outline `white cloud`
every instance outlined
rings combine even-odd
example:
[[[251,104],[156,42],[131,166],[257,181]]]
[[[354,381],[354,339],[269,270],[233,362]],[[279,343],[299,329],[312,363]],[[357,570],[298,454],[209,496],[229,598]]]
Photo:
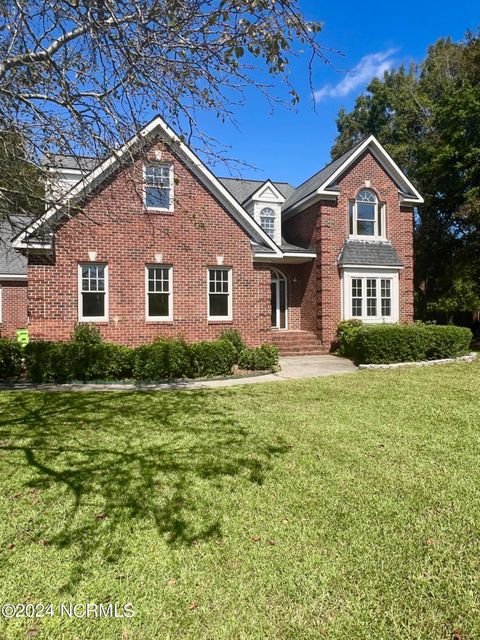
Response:
[[[392,57],[398,49],[388,49],[390,50],[365,55],[354,68],[347,72],[345,76],[336,85],[328,84],[313,93],[317,102],[328,98],[336,98],[346,96],[358,88],[367,85],[374,77],[382,77],[384,73],[393,67],[394,62]]]

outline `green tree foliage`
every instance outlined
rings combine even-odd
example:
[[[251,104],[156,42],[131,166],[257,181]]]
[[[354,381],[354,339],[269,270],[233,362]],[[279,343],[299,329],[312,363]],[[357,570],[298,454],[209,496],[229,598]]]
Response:
[[[465,296],[454,294],[474,287],[473,296],[478,299],[480,288],[480,35],[468,32],[463,42],[455,43],[449,38],[439,40],[429,48],[426,58],[420,63],[387,72],[383,79],[374,79],[367,88],[367,93],[357,99],[354,109],[349,113],[341,109],[337,122],[339,134],[332,150],[332,156],[337,157],[365,135],[374,134],[417,186],[425,199],[425,203],[415,214],[415,271],[417,314],[424,318],[441,298],[458,301],[448,306],[451,312],[463,310]]]

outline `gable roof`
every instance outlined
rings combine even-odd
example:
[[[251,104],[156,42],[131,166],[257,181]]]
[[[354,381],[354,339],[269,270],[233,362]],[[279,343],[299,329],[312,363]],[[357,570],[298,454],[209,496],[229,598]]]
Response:
[[[421,195],[391,157],[374,136],[370,135],[357,143],[348,151],[332,162],[319,172],[300,185],[284,204],[282,210],[288,217],[304,204],[322,197],[335,195],[336,189],[335,180],[358,158],[366,151],[370,151],[396,183],[403,201],[408,204],[419,204],[424,201]]]
[[[282,195],[286,199],[295,191],[295,187],[286,182],[276,182],[268,180],[252,180],[229,178],[222,177],[218,179],[230,192],[237,201],[242,204],[249,200],[261,187],[269,182],[271,182],[274,186]]]
[[[348,151],[308,179],[294,190],[284,204],[283,210],[285,211],[294,206],[302,200],[318,190],[320,186],[328,180],[340,166],[346,162],[355,151],[363,142],[363,140]]]
[[[11,241],[14,236],[32,220],[24,216],[13,216],[8,219],[4,219],[0,221],[0,279],[19,277],[26,278],[27,270],[27,259],[12,248]]]
[[[37,220],[31,224],[13,240],[14,248],[51,248],[51,243],[30,242],[29,237],[36,237],[49,220],[60,215],[67,204],[79,202],[90,193],[92,189],[97,188],[120,166],[125,162],[142,142],[149,138],[160,135],[167,139],[187,166],[207,189],[214,194],[217,199],[248,234],[253,239],[271,248],[276,254],[281,255],[281,250],[269,236],[232,195],[229,191],[197,156],[166,123],[160,116],[156,116],[151,122],[135,135],[116,152],[104,160],[83,179],[74,186],[56,203],[51,207]]]

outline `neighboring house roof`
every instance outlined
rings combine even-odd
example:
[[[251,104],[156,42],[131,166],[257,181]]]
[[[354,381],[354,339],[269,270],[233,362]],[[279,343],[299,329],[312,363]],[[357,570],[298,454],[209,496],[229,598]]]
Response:
[[[70,190],[41,217],[15,238],[12,245],[17,248],[49,248],[51,243],[44,243],[32,242],[30,238],[36,238],[41,227],[47,227],[50,220],[53,222],[61,216],[66,205],[79,203],[94,189],[98,188],[112,173],[125,163],[144,141],[159,135],[167,140],[169,144],[173,146],[176,152],[205,187],[210,190],[253,240],[270,247],[276,254],[281,255],[281,251],[275,243],[254,219],[247,212],[228,190],[199,158],[166,123],[160,116],[156,116],[153,120],[127,142],[120,150],[103,161],[80,182]]]
[[[12,216],[11,218],[0,221],[0,281],[2,276],[11,277],[19,276],[26,277],[27,271],[27,261],[26,257],[20,254],[12,248],[11,243],[12,238],[22,230],[32,220],[24,216]]]
[[[243,204],[264,184],[269,180],[253,180],[230,178],[218,178],[222,184],[226,187],[239,203]],[[286,182],[277,182],[271,181],[274,186],[282,195],[286,199],[295,191],[295,187]]]
[[[283,206],[283,210],[287,210],[305,198],[314,193],[330,178],[341,165],[345,163],[356,150],[364,141],[363,139],[348,151],[322,169],[296,188],[289,196]]]
[[[99,165],[100,161],[98,158],[93,157],[71,156],[58,154],[54,154],[47,157],[42,161],[42,165],[48,168],[65,169],[77,169],[85,172],[89,172]]]
[[[338,257],[338,265],[343,266],[351,265],[354,266],[379,266],[402,267],[404,266],[395,249],[390,242],[348,240],[345,243]]]

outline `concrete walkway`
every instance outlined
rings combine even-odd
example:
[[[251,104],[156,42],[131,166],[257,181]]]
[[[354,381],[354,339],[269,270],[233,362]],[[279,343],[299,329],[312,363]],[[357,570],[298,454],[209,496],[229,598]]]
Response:
[[[39,384],[23,382],[17,383],[0,383],[0,391],[132,391],[190,390],[228,387],[249,384],[254,384],[344,374],[358,371],[357,367],[349,360],[328,355],[323,356],[294,356],[280,358],[281,369],[278,373],[272,374],[254,375],[243,377],[223,379],[177,381],[168,383],[81,383],[65,384],[45,383]]]

